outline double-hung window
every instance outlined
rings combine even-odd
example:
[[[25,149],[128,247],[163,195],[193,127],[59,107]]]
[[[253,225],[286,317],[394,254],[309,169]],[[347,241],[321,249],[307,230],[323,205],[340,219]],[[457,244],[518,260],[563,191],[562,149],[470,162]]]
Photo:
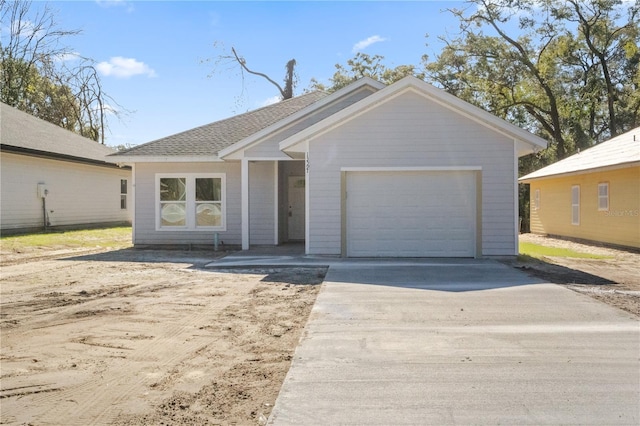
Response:
[[[157,174],[156,179],[156,228],[160,230],[225,230],[226,226],[225,195],[225,174]]]
[[[571,221],[572,225],[580,225],[580,185],[574,185],[571,189]]]
[[[540,189],[535,189],[534,194],[534,204],[533,206],[534,210],[539,210],[540,208]]]
[[[598,211],[609,211],[609,183],[598,183]]]
[[[127,196],[128,190],[127,179],[121,179],[120,182],[120,208],[124,210],[128,209],[127,208]]]

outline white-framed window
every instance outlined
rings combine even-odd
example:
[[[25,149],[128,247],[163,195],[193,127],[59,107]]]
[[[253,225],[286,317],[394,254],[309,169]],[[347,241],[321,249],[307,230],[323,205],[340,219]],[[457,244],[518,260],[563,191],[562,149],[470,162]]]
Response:
[[[540,189],[535,189],[534,194],[534,201],[533,206],[534,210],[538,210],[540,207]]]
[[[121,179],[120,182],[120,207],[123,211],[127,209],[127,179]]]
[[[214,174],[171,173],[167,174],[156,174],[156,230],[226,230],[226,211],[225,174]]]
[[[580,185],[573,185],[571,189],[571,221],[572,225],[580,225]]]
[[[598,211],[609,211],[609,182],[603,183],[598,183]]]

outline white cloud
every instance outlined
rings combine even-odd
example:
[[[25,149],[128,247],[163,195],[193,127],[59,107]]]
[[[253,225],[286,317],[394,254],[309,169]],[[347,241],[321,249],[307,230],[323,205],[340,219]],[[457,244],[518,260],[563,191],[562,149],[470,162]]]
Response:
[[[27,20],[17,20],[11,22],[8,28],[8,32],[13,36],[17,36],[25,38],[40,36],[45,31],[41,28],[36,28],[35,24],[31,21]],[[5,27],[1,30],[5,33]]]
[[[371,36],[364,40],[357,42],[353,47],[351,52],[355,53],[362,50],[375,43],[386,41],[386,39],[377,35],[373,35],[375,36]]]
[[[124,0],[95,0],[96,3],[100,6],[104,8],[117,7],[125,7],[128,14],[134,11],[134,7],[132,3],[128,1]]]
[[[133,58],[126,58],[118,56],[119,57],[113,57],[107,62],[99,62],[96,67],[100,73],[106,76],[113,76],[119,78],[127,78],[138,75],[146,75],[149,77],[156,77],[155,71],[148,66],[148,65]]]
[[[66,52],[68,53],[63,53],[59,55],[54,59],[59,62],[66,62],[81,59],[81,55],[77,52]]]
[[[277,95],[269,98],[268,98],[262,102],[261,102],[259,106],[262,107],[268,106],[279,102],[281,101],[281,97]]]

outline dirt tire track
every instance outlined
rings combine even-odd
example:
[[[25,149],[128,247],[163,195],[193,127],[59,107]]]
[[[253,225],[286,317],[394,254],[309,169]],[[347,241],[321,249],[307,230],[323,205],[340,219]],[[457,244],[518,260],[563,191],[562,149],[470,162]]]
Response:
[[[270,273],[215,273],[197,268],[210,259],[208,252],[174,256],[179,263],[165,262],[170,253],[158,251],[159,262],[151,262],[154,252],[126,252],[134,262],[124,262],[116,256],[100,256],[84,259],[43,261],[41,266],[29,263],[10,265],[0,279],[2,318],[6,325],[2,332],[2,367],[0,424],[112,424],[125,421],[136,423],[140,418],[152,418],[176,424],[192,424],[187,418],[238,424],[254,423],[258,410],[267,402],[273,403],[319,287],[310,285],[303,292],[287,283],[287,274],[279,277],[285,282],[262,281]],[[317,272],[292,271],[290,282],[318,282]],[[260,389],[251,390],[251,384],[260,379]],[[211,410],[205,400],[218,405]],[[196,401],[184,409],[184,401]]]
[[[110,410],[111,405],[118,405],[135,393],[139,393],[152,383],[154,379],[139,377],[132,378],[130,370],[125,372],[113,374],[109,380],[97,382],[93,381],[64,389],[54,395],[48,394],[34,397],[31,403],[37,405],[46,405],[53,399],[59,402],[73,399],[78,408],[69,407],[65,404],[58,403],[47,415],[53,418],[64,418],[68,416],[74,420],[73,424],[83,425],[90,424],[110,424],[117,414]],[[149,341],[137,349],[132,349],[127,358],[139,359],[151,354],[158,356],[163,353],[167,356],[157,358],[154,362],[157,368],[161,369],[167,366],[172,366],[189,357],[203,345],[197,340],[192,341],[184,340],[179,352],[168,354],[163,349],[176,341],[179,336],[191,336],[191,331],[211,315],[207,312],[200,312],[185,317],[178,321],[166,325],[163,329],[164,335]],[[148,286],[144,289],[136,288],[135,293],[139,295],[163,289],[170,288],[165,281],[162,285]],[[108,394],[99,391],[105,387],[109,387],[112,391]],[[59,312],[59,316],[69,316],[69,312]],[[119,396],[114,399],[112,394],[114,388]]]

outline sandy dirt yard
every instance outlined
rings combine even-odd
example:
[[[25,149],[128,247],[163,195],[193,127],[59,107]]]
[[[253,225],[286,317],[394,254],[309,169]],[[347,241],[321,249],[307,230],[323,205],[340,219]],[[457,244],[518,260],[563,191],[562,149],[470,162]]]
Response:
[[[0,278],[1,356],[0,423],[22,425],[77,425],[106,424],[127,425],[264,424],[272,408],[326,271],[322,269],[304,269],[212,271],[202,268],[215,257],[213,252],[159,251],[124,249],[109,252],[28,260],[13,256],[3,261]]]
[[[640,253],[588,244],[531,234],[521,234],[520,241],[552,247],[567,248],[578,252],[606,256],[602,259],[593,259],[561,257],[546,257],[544,261],[524,262],[510,262],[516,267],[530,274],[551,282],[563,285],[575,291],[587,294],[594,298],[640,317]]]
[[[72,250],[33,250],[22,253],[2,253],[0,271],[0,423],[19,425],[76,425],[105,424],[126,425],[265,424],[270,413],[326,271],[315,268],[217,271],[203,269],[217,254],[202,252],[94,248],[80,252]],[[640,254],[526,234],[521,240],[609,256],[605,259],[548,258],[543,261],[508,261],[513,266],[548,281],[558,283],[640,316]]]

